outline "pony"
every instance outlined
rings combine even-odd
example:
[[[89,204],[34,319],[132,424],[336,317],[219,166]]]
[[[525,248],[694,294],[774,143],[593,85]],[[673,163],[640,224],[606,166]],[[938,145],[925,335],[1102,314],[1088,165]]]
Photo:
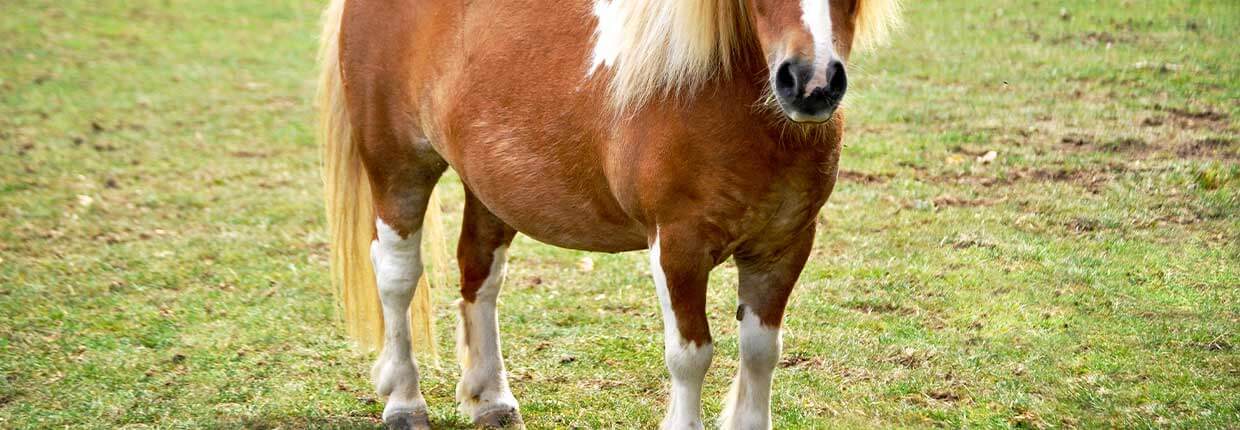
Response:
[[[504,280],[506,250],[518,232],[548,244],[586,251],[619,252],[647,249],[661,315],[670,397],[662,429],[704,429],[700,391],[714,352],[706,312],[706,285],[711,269],[731,257],[738,268],[739,368],[718,423],[725,429],[770,428],[770,391],[781,348],[780,330],[787,301],[813,246],[816,217],[835,185],[845,122],[841,103],[848,87],[848,60],[852,51],[877,46],[899,22],[897,0],[478,0],[459,2],[424,0],[332,0],[324,13],[320,55],[319,110],[333,278],[350,334],[362,344],[382,349],[371,373],[378,393],[387,400],[381,417],[389,427],[422,429],[431,426],[412,350],[415,336],[434,347],[421,251],[425,219],[437,209],[431,190],[449,166],[458,174],[466,191],[457,256],[461,275],[457,353],[462,374],[455,393],[461,411],[480,427],[523,427],[524,421],[508,382],[501,349],[496,303]]]

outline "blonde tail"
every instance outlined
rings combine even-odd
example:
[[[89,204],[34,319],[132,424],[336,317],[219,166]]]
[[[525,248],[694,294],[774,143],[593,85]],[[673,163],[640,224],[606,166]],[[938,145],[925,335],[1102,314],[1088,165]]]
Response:
[[[327,218],[330,236],[332,281],[337,298],[342,304],[344,322],[350,337],[366,350],[378,350],[382,348],[384,337],[384,321],[370,257],[370,245],[375,236],[375,217],[369,181],[357,147],[353,144],[344,96],[339,57],[339,33],[345,0],[332,0],[324,14],[319,56],[320,72],[317,101],[319,112],[319,137],[323,147],[323,171]],[[434,361],[438,362],[433,323],[433,311],[428,277],[424,275],[420,279],[410,310],[410,319],[413,350],[430,354]],[[437,192],[433,193],[427,211],[423,237],[430,242],[432,267],[426,271],[441,273],[445,270],[446,258]],[[436,276],[436,284],[442,285],[442,276]]]

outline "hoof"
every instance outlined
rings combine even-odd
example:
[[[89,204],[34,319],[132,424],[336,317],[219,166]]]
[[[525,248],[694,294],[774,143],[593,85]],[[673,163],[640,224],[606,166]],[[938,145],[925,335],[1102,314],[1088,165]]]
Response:
[[[524,429],[525,427],[520,414],[515,408],[503,408],[486,412],[477,417],[474,421],[476,428],[481,429]]]
[[[402,411],[393,413],[388,417],[384,421],[386,429],[391,430],[430,430],[431,428],[428,414],[424,411],[419,412],[413,411]]]

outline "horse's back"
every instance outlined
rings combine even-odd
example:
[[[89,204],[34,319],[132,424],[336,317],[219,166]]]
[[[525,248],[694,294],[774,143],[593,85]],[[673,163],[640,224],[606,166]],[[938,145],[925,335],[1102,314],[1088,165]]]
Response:
[[[476,122],[494,124],[498,121],[543,116],[597,106],[593,91],[582,91],[589,82],[587,78],[594,19],[587,0],[556,2],[509,0],[477,0],[466,2],[446,2],[435,0],[350,0],[346,3],[341,30],[341,58],[347,85],[383,85],[387,91],[382,94],[365,94],[389,102],[406,102],[428,133],[450,140],[457,128]],[[583,112],[582,118],[590,118],[594,112]]]

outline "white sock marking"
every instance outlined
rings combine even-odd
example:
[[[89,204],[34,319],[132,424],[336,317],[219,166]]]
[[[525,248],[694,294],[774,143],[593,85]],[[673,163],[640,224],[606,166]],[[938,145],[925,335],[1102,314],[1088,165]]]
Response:
[[[780,329],[762,326],[759,318],[749,307],[745,306],[739,326],[740,330],[740,364],[737,375],[729,392],[725,408],[720,418],[720,428],[725,430],[738,429],[771,429],[770,408],[770,394],[773,372],[778,362],[781,346]]]
[[[408,309],[422,271],[422,263],[420,259],[420,231],[413,233],[407,238],[402,238],[399,233],[381,220],[376,219],[377,239],[371,243],[371,256],[383,311],[385,334],[383,351],[372,369],[372,375],[378,394],[389,397],[382,416],[386,419],[393,413],[403,411],[426,411],[426,404],[419,389],[417,365],[411,354],[411,339],[409,330]]]
[[[477,292],[473,303],[462,300],[460,304],[461,317],[458,329],[458,360],[461,366],[462,376],[457,388],[457,397],[462,413],[474,418],[496,409],[517,409],[518,405],[509,387],[501,350],[497,317],[497,300],[506,274],[506,247],[499,247],[493,251],[493,260],[487,276]]]
[[[713,345],[709,343],[699,346],[682,337],[679,331],[675,314],[671,304],[666,276],[661,266],[661,255],[659,234],[656,227],[656,238],[650,250],[651,267],[664,322],[665,360],[671,376],[672,383],[669,410],[662,424],[662,429],[703,429],[704,425],[701,416],[701,395],[702,383],[713,356]]]

